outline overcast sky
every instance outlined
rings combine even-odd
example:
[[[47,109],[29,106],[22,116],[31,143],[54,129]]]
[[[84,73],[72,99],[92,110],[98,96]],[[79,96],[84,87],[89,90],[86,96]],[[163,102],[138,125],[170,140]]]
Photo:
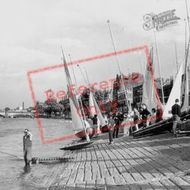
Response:
[[[150,45],[154,43],[153,30],[149,31],[144,31],[143,26],[143,16],[148,13],[153,13],[157,14],[167,10],[176,9],[176,15],[181,18],[178,24],[156,33],[159,57],[163,77],[170,77],[176,73],[175,43],[177,48],[178,61],[183,63],[184,57],[185,27],[184,17],[186,17],[185,8],[185,0],[4,0],[0,0],[0,21],[1,25],[0,34],[0,82],[1,92],[0,109],[9,106],[13,108],[21,105],[23,100],[26,106],[32,105],[31,92],[30,94],[26,72],[32,70],[51,65],[56,65],[62,63],[60,46],[62,46],[68,61],[68,54],[71,55],[72,60],[76,60],[113,51],[113,47],[110,38],[108,27],[106,20],[110,19],[110,24],[113,34],[116,50],[120,50],[143,45]],[[61,69],[38,74],[33,77],[33,83],[37,99],[41,100],[45,99],[44,91],[47,89],[59,90],[65,88],[65,78],[63,70]],[[118,71],[114,58],[104,60],[100,60],[82,65],[80,66],[88,72],[90,82],[112,79]],[[134,71],[142,71],[145,67],[146,61],[143,54],[136,54],[118,57],[123,74]],[[78,83],[82,83],[83,80],[77,67],[74,67]],[[158,73],[158,69],[155,60],[155,66],[156,76]]]

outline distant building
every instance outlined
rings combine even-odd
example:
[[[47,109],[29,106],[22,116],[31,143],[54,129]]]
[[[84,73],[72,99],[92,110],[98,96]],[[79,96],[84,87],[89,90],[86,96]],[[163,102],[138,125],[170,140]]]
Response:
[[[127,112],[130,106],[139,102],[143,98],[137,96],[138,94],[135,90],[134,92],[134,88],[138,89],[138,86],[142,86],[143,80],[143,75],[139,73],[135,73],[135,72],[127,76],[123,76],[123,78],[120,77],[122,76],[117,75],[115,85],[113,88],[115,92],[113,96],[115,96],[115,98],[118,102],[118,106],[123,112]],[[142,92],[138,92],[141,94],[142,94]],[[124,84],[124,85],[121,84],[125,83]]]

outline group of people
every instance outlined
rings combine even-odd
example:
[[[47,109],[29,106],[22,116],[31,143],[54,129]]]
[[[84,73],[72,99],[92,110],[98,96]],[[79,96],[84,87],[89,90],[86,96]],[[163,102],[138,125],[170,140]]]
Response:
[[[163,119],[162,118],[162,111],[158,106],[157,109],[153,108],[152,113],[148,110],[146,104],[141,104],[139,111],[138,109],[134,107],[131,112],[127,115],[125,115],[121,112],[117,112],[114,114],[108,114],[107,121],[108,128],[109,134],[109,143],[112,144],[114,138],[118,138],[119,130],[121,127],[128,130],[125,131],[129,132],[129,130],[135,131],[139,130],[139,127],[144,127],[142,128],[149,126],[149,124],[154,122],[158,122]],[[32,161],[32,136],[31,132],[27,129],[24,130],[23,143],[23,150],[24,156],[25,166],[30,166]],[[171,112],[173,116],[173,132],[175,136],[176,132],[177,125],[180,119],[181,111],[181,107],[179,104],[179,99],[176,99],[174,104],[171,109]],[[100,124],[97,115],[90,119],[92,119],[92,124],[96,130],[97,135],[100,131]],[[132,126],[128,126],[128,124],[132,124]],[[150,119],[148,119],[152,117],[154,118]]]
[[[118,137],[119,128],[123,128],[124,130],[124,135],[128,135],[133,132],[139,130],[139,128],[143,128],[147,127],[151,124],[158,122],[162,120],[162,110],[158,105],[156,109],[154,107],[150,112],[145,104],[142,104],[139,108],[139,110],[137,107],[133,107],[131,111],[127,114],[123,114],[122,112],[117,112],[114,114],[108,114],[108,118],[109,136],[109,143],[113,143],[113,139]]]

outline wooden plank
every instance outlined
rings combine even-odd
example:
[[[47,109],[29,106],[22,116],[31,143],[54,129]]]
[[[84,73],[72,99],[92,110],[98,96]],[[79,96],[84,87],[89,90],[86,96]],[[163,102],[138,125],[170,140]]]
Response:
[[[130,189],[131,190],[141,190],[141,189],[140,185],[136,184],[131,184],[133,185],[129,185]]]
[[[82,168],[79,167],[77,173],[75,183],[78,184],[83,184],[84,182],[84,170],[86,169]]]
[[[173,190],[179,190],[179,187],[178,187],[172,182],[168,179],[163,179],[159,181],[161,182],[159,183],[163,184],[166,189]]]
[[[139,185],[141,189],[142,190],[152,190],[154,188],[148,183],[143,183],[139,184]]]
[[[92,179],[94,179],[101,178],[99,170],[99,167],[96,161],[92,161],[91,165],[92,169]]]
[[[110,185],[108,186],[113,185],[115,186],[116,185],[114,181],[113,176],[107,176],[106,175],[105,180],[106,185]]]
[[[149,179],[154,178],[154,175],[151,174],[148,169],[151,167],[148,167],[148,168],[144,166],[145,167],[141,166],[146,164],[146,162],[143,158],[142,160],[143,154],[136,151],[135,148],[131,148],[131,149],[128,150],[134,153],[133,155],[135,154],[137,155],[137,159],[135,159],[135,160],[138,165],[138,167],[139,167],[142,174],[145,178],[145,179]],[[148,163],[146,166],[149,165]]]
[[[95,180],[89,179],[91,180],[87,180],[86,183],[85,189],[91,189],[95,187]]]
[[[86,186],[86,182],[84,181],[80,181],[82,182],[76,182],[75,185],[75,190],[81,190],[79,189],[84,190]],[[68,189],[70,190],[70,188],[65,188]]]
[[[128,174],[129,172],[135,181],[139,181],[144,179],[141,174],[140,174],[138,170],[136,170],[136,168],[130,163],[129,159],[125,159],[126,155],[126,154],[127,153],[122,150],[120,150],[120,151],[124,158],[124,160],[122,160],[122,162],[125,166],[127,168]]]
[[[176,168],[172,165],[168,163],[168,159],[167,161],[164,156],[163,155],[159,155],[159,157],[154,155],[155,154],[151,154],[153,155],[148,157],[152,160],[152,163],[151,164],[158,170],[163,174],[167,176],[172,174],[175,171],[176,172],[180,170],[176,170]],[[142,152],[144,152],[144,154],[151,151],[149,147],[145,147],[145,149],[143,146]],[[166,163],[163,162],[162,160],[163,160],[165,159]],[[167,168],[170,167],[170,169]]]
[[[110,164],[109,157],[106,152],[104,148],[105,148],[105,146],[101,146],[102,149],[99,150],[99,153],[101,153],[101,157],[105,160],[101,161],[98,162],[100,166],[100,171],[102,175],[103,180],[104,180],[106,185],[115,185],[115,183],[113,177],[113,175],[112,177],[109,169],[108,166],[109,168]]]
[[[86,182],[92,179],[92,176],[91,165],[89,161],[86,161],[85,168],[84,172],[85,170],[84,179]]]
[[[142,154],[143,157],[143,154],[145,158],[144,159],[146,162],[146,167],[150,169],[149,170],[153,176],[155,176],[157,178],[164,176],[165,175],[161,172],[163,171],[159,169],[160,166],[155,164],[155,161],[153,160],[152,159],[150,156],[151,155],[146,153],[148,152],[144,151],[143,150],[141,147],[137,147],[136,149],[136,153],[138,153],[138,152]]]
[[[181,178],[186,181],[186,182],[190,184],[190,176],[188,175],[184,175],[186,176],[182,176]]]
[[[80,163],[76,163],[72,170],[70,175],[69,178],[68,183],[67,181],[67,186],[72,186],[70,187],[75,186],[75,181],[77,174],[77,170]]]
[[[86,155],[86,151],[85,150],[81,150],[81,161],[86,161],[87,157]]]
[[[151,185],[153,189],[157,190],[161,190],[166,189],[165,186],[158,181],[151,181],[150,184]]]
[[[116,184],[124,184],[122,185],[129,183],[130,183],[134,180],[130,173],[129,174],[125,167],[126,162],[124,160],[125,164],[123,164],[123,157],[118,150],[118,149],[113,148],[110,152],[106,152],[109,154],[110,158],[111,156],[115,158],[115,159],[112,160],[113,163],[117,169],[118,173],[117,171],[118,174],[115,179]],[[111,154],[109,153],[112,152]],[[117,178],[119,177],[120,179]]]
[[[91,161],[92,157],[91,159],[91,154],[90,150],[87,150],[86,148],[86,159],[87,161]]]
[[[58,186],[62,186],[61,187],[66,185],[69,179],[73,168],[74,168],[75,164],[76,163],[70,163],[69,165],[63,172],[60,176],[60,180],[59,181]]]
[[[126,184],[130,184],[135,182],[134,178],[133,178],[131,173],[125,172],[126,173],[122,173],[122,175],[126,182]]]
[[[180,177],[174,177],[170,178],[171,181],[179,187],[183,188],[181,189],[185,189],[189,190],[190,188],[190,184],[188,183]]]
[[[125,162],[125,166],[128,166],[127,169],[131,174],[133,177],[135,181],[140,181],[144,180],[143,176],[141,174],[135,167],[135,165],[133,161],[131,161],[131,157],[129,155],[126,151],[123,150],[125,149],[119,149],[120,154],[123,155],[124,160]]]
[[[132,152],[132,148],[122,146],[122,150],[123,148],[126,153],[127,151],[127,154],[132,158],[128,160],[130,163],[132,165],[137,168],[138,168],[138,172],[141,173],[142,177],[143,175],[143,179],[140,180],[143,180],[153,178],[153,176],[149,173],[147,172],[145,168],[141,167],[141,163],[140,165],[137,161],[138,158],[140,160],[138,156],[137,154],[136,156],[136,154]]]
[[[110,172],[110,173],[113,177],[115,181],[116,186],[117,185],[126,184],[124,179],[123,178],[122,174],[121,176],[118,170],[118,164],[117,166],[114,162],[114,159],[117,160],[117,158],[113,153],[111,150],[112,149],[108,149],[104,151],[106,152],[108,156],[110,161],[106,161],[106,163]],[[120,166],[122,166],[120,162],[119,165]]]
[[[54,167],[53,170],[51,177],[51,179],[50,177],[47,185],[48,187],[53,186],[57,186],[58,185],[58,181],[60,174],[64,169],[65,167],[64,166],[60,167],[60,165],[58,165]]]
[[[91,152],[91,157],[92,161],[96,161],[97,159],[97,157],[94,149],[92,149]]]

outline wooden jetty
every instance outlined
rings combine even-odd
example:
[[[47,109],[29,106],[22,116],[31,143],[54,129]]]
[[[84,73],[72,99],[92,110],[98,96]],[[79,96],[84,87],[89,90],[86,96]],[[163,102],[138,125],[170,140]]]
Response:
[[[143,140],[141,139],[133,139],[129,137],[124,137],[116,139],[113,144],[109,145],[107,139],[103,138],[98,140],[87,148],[79,150],[65,152],[63,157],[72,157],[72,159],[65,163],[52,164],[48,165],[40,164],[33,166],[31,172],[24,177],[25,184],[31,184],[32,187],[43,189],[115,189],[184,189],[190,189],[190,150],[189,145],[190,141],[190,137],[185,137],[175,138],[169,134],[152,137],[149,137]]]

